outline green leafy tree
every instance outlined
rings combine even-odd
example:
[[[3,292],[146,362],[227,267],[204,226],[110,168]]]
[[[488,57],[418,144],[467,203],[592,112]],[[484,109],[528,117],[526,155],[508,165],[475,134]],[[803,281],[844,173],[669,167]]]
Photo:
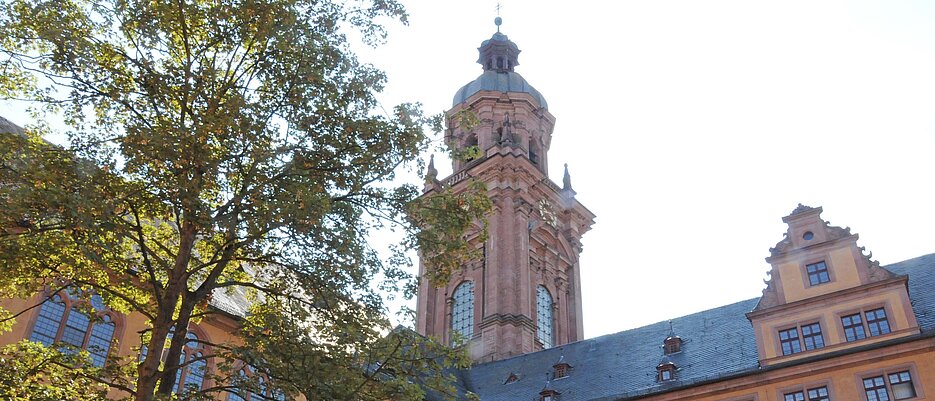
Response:
[[[78,368],[88,355],[79,353],[64,353],[33,343],[26,342],[7,346],[0,349],[0,399],[14,401],[58,401],[68,399],[101,399],[106,395],[107,387],[93,379],[99,369],[93,368]]]
[[[142,316],[150,327],[141,336],[146,356],[112,357],[104,370],[89,370],[84,362],[41,363],[44,351],[61,358],[69,354],[53,349],[18,348],[4,351],[4,359],[29,352],[34,383],[56,383],[42,378],[54,371],[94,379],[96,386],[84,386],[58,398],[79,399],[98,390],[138,400],[217,397],[236,387],[256,390],[260,384],[238,378],[233,361],[244,361],[265,374],[279,391],[312,399],[418,399],[424,385],[452,395],[452,387],[434,379],[456,355],[405,330],[390,331],[380,291],[414,291],[404,250],[419,248],[431,269],[427,278],[439,282],[472,254],[463,236],[491,207],[481,184],[461,195],[446,191],[421,198],[415,186],[394,184],[396,172],[412,163],[431,144],[425,128],[430,122],[415,105],[400,105],[390,113],[382,112],[374,96],[386,80],[382,72],[355,59],[344,33],[353,32],[367,44],[379,44],[386,35],[379,19],[407,19],[396,1],[224,0],[139,1],[135,0],[6,0],[0,7],[0,97],[35,102],[38,122],[62,116],[69,145],[56,147],[41,139],[51,130],[38,124],[22,135],[0,135],[0,297],[22,297],[70,284],[80,296],[99,294],[110,309]],[[214,344],[218,368],[215,387],[173,396],[189,323],[220,312],[209,306],[213,294],[238,289],[253,293],[251,312],[242,321],[241,344]],[[406,235],[391,257],[382,260],[367,239],[374,229],[399,228]],[[21,311],[0,311],[4,326]]]

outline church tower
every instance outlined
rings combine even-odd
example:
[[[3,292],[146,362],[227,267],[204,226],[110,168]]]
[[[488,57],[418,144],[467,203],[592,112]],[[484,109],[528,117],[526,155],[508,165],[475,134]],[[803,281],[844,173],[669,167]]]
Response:
[[[548,178],[548,153],[555,121],[543,96],[513,69],[518,65],[519,47],[498,30],[501,20],[497,17],[498,32],[480,45],[478,62],[484,68],[481,75],[456,92],[448,118],[446,139],[463,157],[454,159],[452,176],[437,181],[432,164],[427,175],[426,194],[449,187],[456,192],[464,190],[471,179],[485,183],[494,206],[488,218],[488,238],[485,242],[475,235],[474,243],[481,257],[462,266],[444,287],[435,287],[423,280],[418,291],[417,332],[456,345],[466,345],[473,360],[478,363],[503,359],[580,340],[583,336],[579,257],[582,237],[591,227],[595,215],[577,201],[566,164],[561,187]],[[420,264],[420,275],[427,268]]]

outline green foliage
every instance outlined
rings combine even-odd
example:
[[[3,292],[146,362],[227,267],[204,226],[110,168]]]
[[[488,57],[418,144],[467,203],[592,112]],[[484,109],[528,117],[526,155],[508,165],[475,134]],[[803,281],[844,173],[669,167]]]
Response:
[[[92,378],[100,375],[99,369],[88,367],[87,353],[67,353],[45,347],[38,343],[25,342],[6,346],[0,350],[0,399],[12,401],[58,401],[67,399],[80,400],[90,400],[103,399],[107,391],[107,386],[99,383]]]
[[[97,292],[111,309],[144,317],[149,329],[141,335],[149,351],[139,364],[134,357],[108,362],[109,372],[85,373],[106,389],[123,391],[138,400],[170,399],[189,322],[216,317],[220,311],[208,306],[214,293],[237,290],[253,292],[255,306],[241,333],[243,344],[214,344],[219,361],[216,382],[223,385],[185,397],[217,396],[233,381],[234,359],[253,364],[287,394],[313,399],[417,399],[422,390],[411,379],[432,376],[456,356],[424,339],[390,330],[379,289],[413,291],[403,250],[419,247],[432,269],[426,277],[437,283],[472,254],[465,233],[478,230],[490,204],[480,183],[457,196],[449,191],[420,197],[414,185],[392,185],[397,170],[407,167],[429,145],[425,125],[438,125],[439,118],[425,118],[417,105],[401,104],[391,114],[377,113],[375,96],[386,80],[381,71],[357,61],[343,32],[356,29],[366,43],[377,44],[386,36],[379,18],[407,19],[403,8],[394,1],[247,0],[154,2],[133,0],[10,0],[0,6],[0,96],[36,102],[39,116],[63,115],[70,144],[62,148],[45,143],[43,127],[31,127],[26,136],[0,135],[0,274],[0,297],[21,297],[71,284],[82,298]],[[389,226],[407,234],[393,257],[382,261],[367,240],[372,230]],[[80,364],[36,364],[36,384],[53,371],[78,375]],[[0,311],[0,330],[9,326],[12,311]],[[86,395],[77,390],[60,398],[81,399]],[[444,383],[424,382],[445,394]]]
[[[467,241],[466,234],[474,234],[479,236],[477,243],[483,243],[487,236],[486,221],[482,218],[493,206],[490,198],[486,196],[486,188],[483,182],[471,180],[467,184],[467,191],[454,192],[451,188],[444,188],[431,196],[419,198],[410,204],[410,218],[417,227],[431,227],[431,230],[424,230],[417,233],[414,243],[420,251],[424,264],[429,267],[424,278],[434,285],[443,285],[447,283],[452,273],[466,260],[477,259],[479,251]]]
[[[448,151],[453,158],[467,161],[479,158],[483,153],[477,145],[465,146],[462,147],[454,138],[448,138],[446,145]],[[481,122],[477,116],[473,111],[465,109],[459,111],[448,117],[449,122],[453,120],[460,127],[463,132],[473,132],[474,128],[478,126]]]

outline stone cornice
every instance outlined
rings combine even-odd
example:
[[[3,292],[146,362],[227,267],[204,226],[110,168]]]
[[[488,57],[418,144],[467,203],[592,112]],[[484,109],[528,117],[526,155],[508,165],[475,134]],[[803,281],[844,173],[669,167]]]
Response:
[[[815,304],[827,302],[832,299],[853,297],[856,298],[863,292],[871,291],[878,288],[894,286],[900,284],[904,287],[908,285],[909,276],[895,276],[895,277],[880,281],[872,282],[858,286],[844,289],[834,292],[816,296],[762,309],[755,310],[745,314],[750,321],[765,316],[775,317],[778,314],[782,314],[792,312],[802,308],[807,308]]]

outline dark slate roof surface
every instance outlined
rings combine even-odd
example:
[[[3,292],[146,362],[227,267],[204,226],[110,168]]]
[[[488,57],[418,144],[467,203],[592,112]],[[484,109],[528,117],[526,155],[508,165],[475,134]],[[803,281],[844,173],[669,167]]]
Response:
[[[935,253],[892,264],[884,267],[897,275],[909,275],[909,296],[920,327],[924,333],[935,332]]]
[[[626,399],[719,378],[758,370],[758,357],[752,325],[745,316],[759,301],[755,298],[677,318],[671,320],[672,332],[684,340],[681,352],[664,357],[662,347],[663,341],[670,333],[669,321],[665,321],[504,360],[478,365],[464,372],[464,381],[461,385],[477,394],[484,401],[515,400],[538,400],[538,394],[543,389],[555,363],[562,357],[572,366],[568,377],[551,381],[550,387],[560,392],[562,401]],[[924,333],[935,331],[935,253],[885,266],[888,270],[900,275],[909,275],[909,293],[921,328]],[[675,381],[662,383],[656,381],[656,366],[665,361],[672,361],[678,368]],[[521,379],[511,384],[504,384],[512,372]]]
[[[6,119],[0,116],[0,134],[9,134],[9,133],[21,135],[24,133],[24,129],[20,127]]]
[[[453,99],[453,106],[463,103],[475,93],[486,90],[504,92],[515,92],[526,93],[532,96],[538,102],[540,107],[548,109],[547,102],[540,92],[534,88],[518,73],[509,71],[503,72],[499,72],[492,70],[488,70],[483,73],[477,78],[464,86],[457,91]]]

